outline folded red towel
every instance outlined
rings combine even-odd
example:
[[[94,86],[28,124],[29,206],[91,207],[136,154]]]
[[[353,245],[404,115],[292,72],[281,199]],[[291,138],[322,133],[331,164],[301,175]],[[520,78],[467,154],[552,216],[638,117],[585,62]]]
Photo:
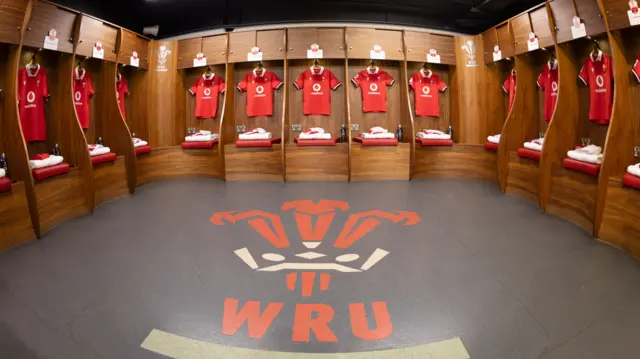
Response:
[[[46,153],[40,153],[42,154],[37,154],[32,157],[32,160],[44,160],[50,157],[50,155]]]

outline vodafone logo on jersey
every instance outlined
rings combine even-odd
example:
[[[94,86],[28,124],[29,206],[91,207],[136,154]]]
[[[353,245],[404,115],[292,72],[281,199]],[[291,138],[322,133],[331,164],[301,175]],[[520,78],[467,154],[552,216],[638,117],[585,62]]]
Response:
[[[322,85],[318,83],[314,83],[312,86],[313,93],[312,91],[311,95],[321,95],[324,93],[319,91],[323,90],[322,89]]]
[[[38,106],[34,103],[34,102],[36,98],[35,92],[34,91],[30,91],[27,95],[27,100],[28,104],[25,105],[25,108],[34,108]]]
[[[558,83],[554,81],[553,83],[552,81],[552,92],[553,90],[552,96],[557,96],[558,87]]]
[[[373,83],[372,82],[369,86],[370,92],[367,94],[374,95],[378,95],[381,93],[377,91],[379,89],[377,84]]]
[[[201,98],[206,99],[211,99],[211,89],[209,88],[205,88],[204,91],[204,96]]]
[[[265,93],[264,95],[264,90],[265,90],[263,86],[262,85],[258,85],[257,87],[256,85],[256,93],[255,97],[265,97],[266,95]]]
[[[596,85],[599,87],[594,91],[597,93],[603,93],[607,92],[607,89],[604,87],[605,83],[604,77],[602,75],[598,75],[597,77],[596,75]]]
[[[433,97],[430,94],[430,90],[429,86],[425,85],[424,87],[423,85],[422,92],[423,94],[420,96],[425,97]]]

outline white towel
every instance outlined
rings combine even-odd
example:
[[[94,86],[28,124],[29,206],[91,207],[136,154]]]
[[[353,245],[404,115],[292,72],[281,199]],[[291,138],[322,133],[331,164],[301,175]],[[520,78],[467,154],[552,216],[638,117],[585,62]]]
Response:
[[[597,164],[602,164],[603,154],[590,154],[578,151],[578,150],[567,151],[567,157],[580,161]]]
[[[305,132],[304,132],[299,135],[300,140],[301,139],[326,139],[330,139],[332,138],[330,133],[317,133],[309,134]]]
[[[59,164],[63,162],[63,157],[61,156],[50,155],[50,157],[44,160],[30,160],[29,163],[31,169],[36,169],[48,167],[53,166]]]
[[[304,132],[302,133],[311,134],[317,133],[321,134],[325,133],[325,130],[323,128],[315,127],[313,128],[311,128]]]
[[[110,148],[99,145],[92,149],[91,144],[89,147],[90,156],[92,157],[106,154],[111,152]]]
[[[5,170],[2,168],[0,168],[0,178],[4,178],[6,175]]]
[[[195,134],[190,136],[185,136],[185,141],[190,142],[205,142],[212,141],[218,138],[218,135],[216,134],[205,135],[198,133]]]
[[[256,133],[250,132],[252,133],[244,133],[239,135],[239,139],[244,140],[258,140],[271,139],[273,135],[269,132],[263,133]]]
[[[134,138],[133,140],[134,148],[140,147],[148,145],[148,142],[146,141],[141,140],[137,138]]]
[[[488,135],[487,140],[492,143],[499,144],[501,136],[501,134],[498,134],[493,136],[489,136]]]
[[[439,134],[431,132],[427,133],[423,132],[417,132],[416,136],[422,139],[433,139],[450,140],[452,136],[443,133]]]
[[[525,148],[541,152],[542,150],[542,145],[539,144],[532,141],[533,142],[525,142],[524,145]]]
[[[637,165],[628,166],[627,171],[629,173],[635,176],[640,177],[640,164],[635,164]]]
[[[201,130],[200,129],[199,134],[207,136],[211,136],[212,134],[212,132],[210,131],[205,130]]]
[[[369,130],[370,135],[371,134],[388,133],[388,130],[378,126],[374,127]]]
[[[362,134],[362,138],[373,138],[377,139],[382,138],[397,138],[395,137],[397,136],[390,132],[375,133],[371,133],[363,132]]]
[[[586,154],[593,155],[598,155],[602,153],[602,148],[598,146],[594,145],[588,145],[590,146],[583,147],[576,150],[575,151]]]

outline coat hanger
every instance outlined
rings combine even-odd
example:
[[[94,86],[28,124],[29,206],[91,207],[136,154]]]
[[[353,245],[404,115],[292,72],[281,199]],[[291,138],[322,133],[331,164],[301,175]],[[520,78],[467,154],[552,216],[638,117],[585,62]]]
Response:
[[[42,50],[40,48],[38,51],[34,52],[33,53],[30,60],[27,64],[27,67],[33,67],[38,65],[38,62],[36,57],[36,53]]]
[[[213,73],[212,72],[211,66],[207,66],[206,68],[205,75],[209,75]]]
[[[318,59],[314,59],[314,63],[313,67],[315,68],[319,68],[319,63]]]

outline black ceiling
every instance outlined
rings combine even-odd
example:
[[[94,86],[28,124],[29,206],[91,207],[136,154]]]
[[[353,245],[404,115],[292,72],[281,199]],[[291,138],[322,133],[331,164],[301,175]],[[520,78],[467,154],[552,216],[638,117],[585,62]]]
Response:
[[[360,22],[425,27],[474,34],[479,33],[502,21],[545,1],[543,0],[269,0],[57,0],[56,2],[125,27],[137,32],[142,32],[143,26],[160,25],[160,38],[206,29],[263,24],[317,22]]]

